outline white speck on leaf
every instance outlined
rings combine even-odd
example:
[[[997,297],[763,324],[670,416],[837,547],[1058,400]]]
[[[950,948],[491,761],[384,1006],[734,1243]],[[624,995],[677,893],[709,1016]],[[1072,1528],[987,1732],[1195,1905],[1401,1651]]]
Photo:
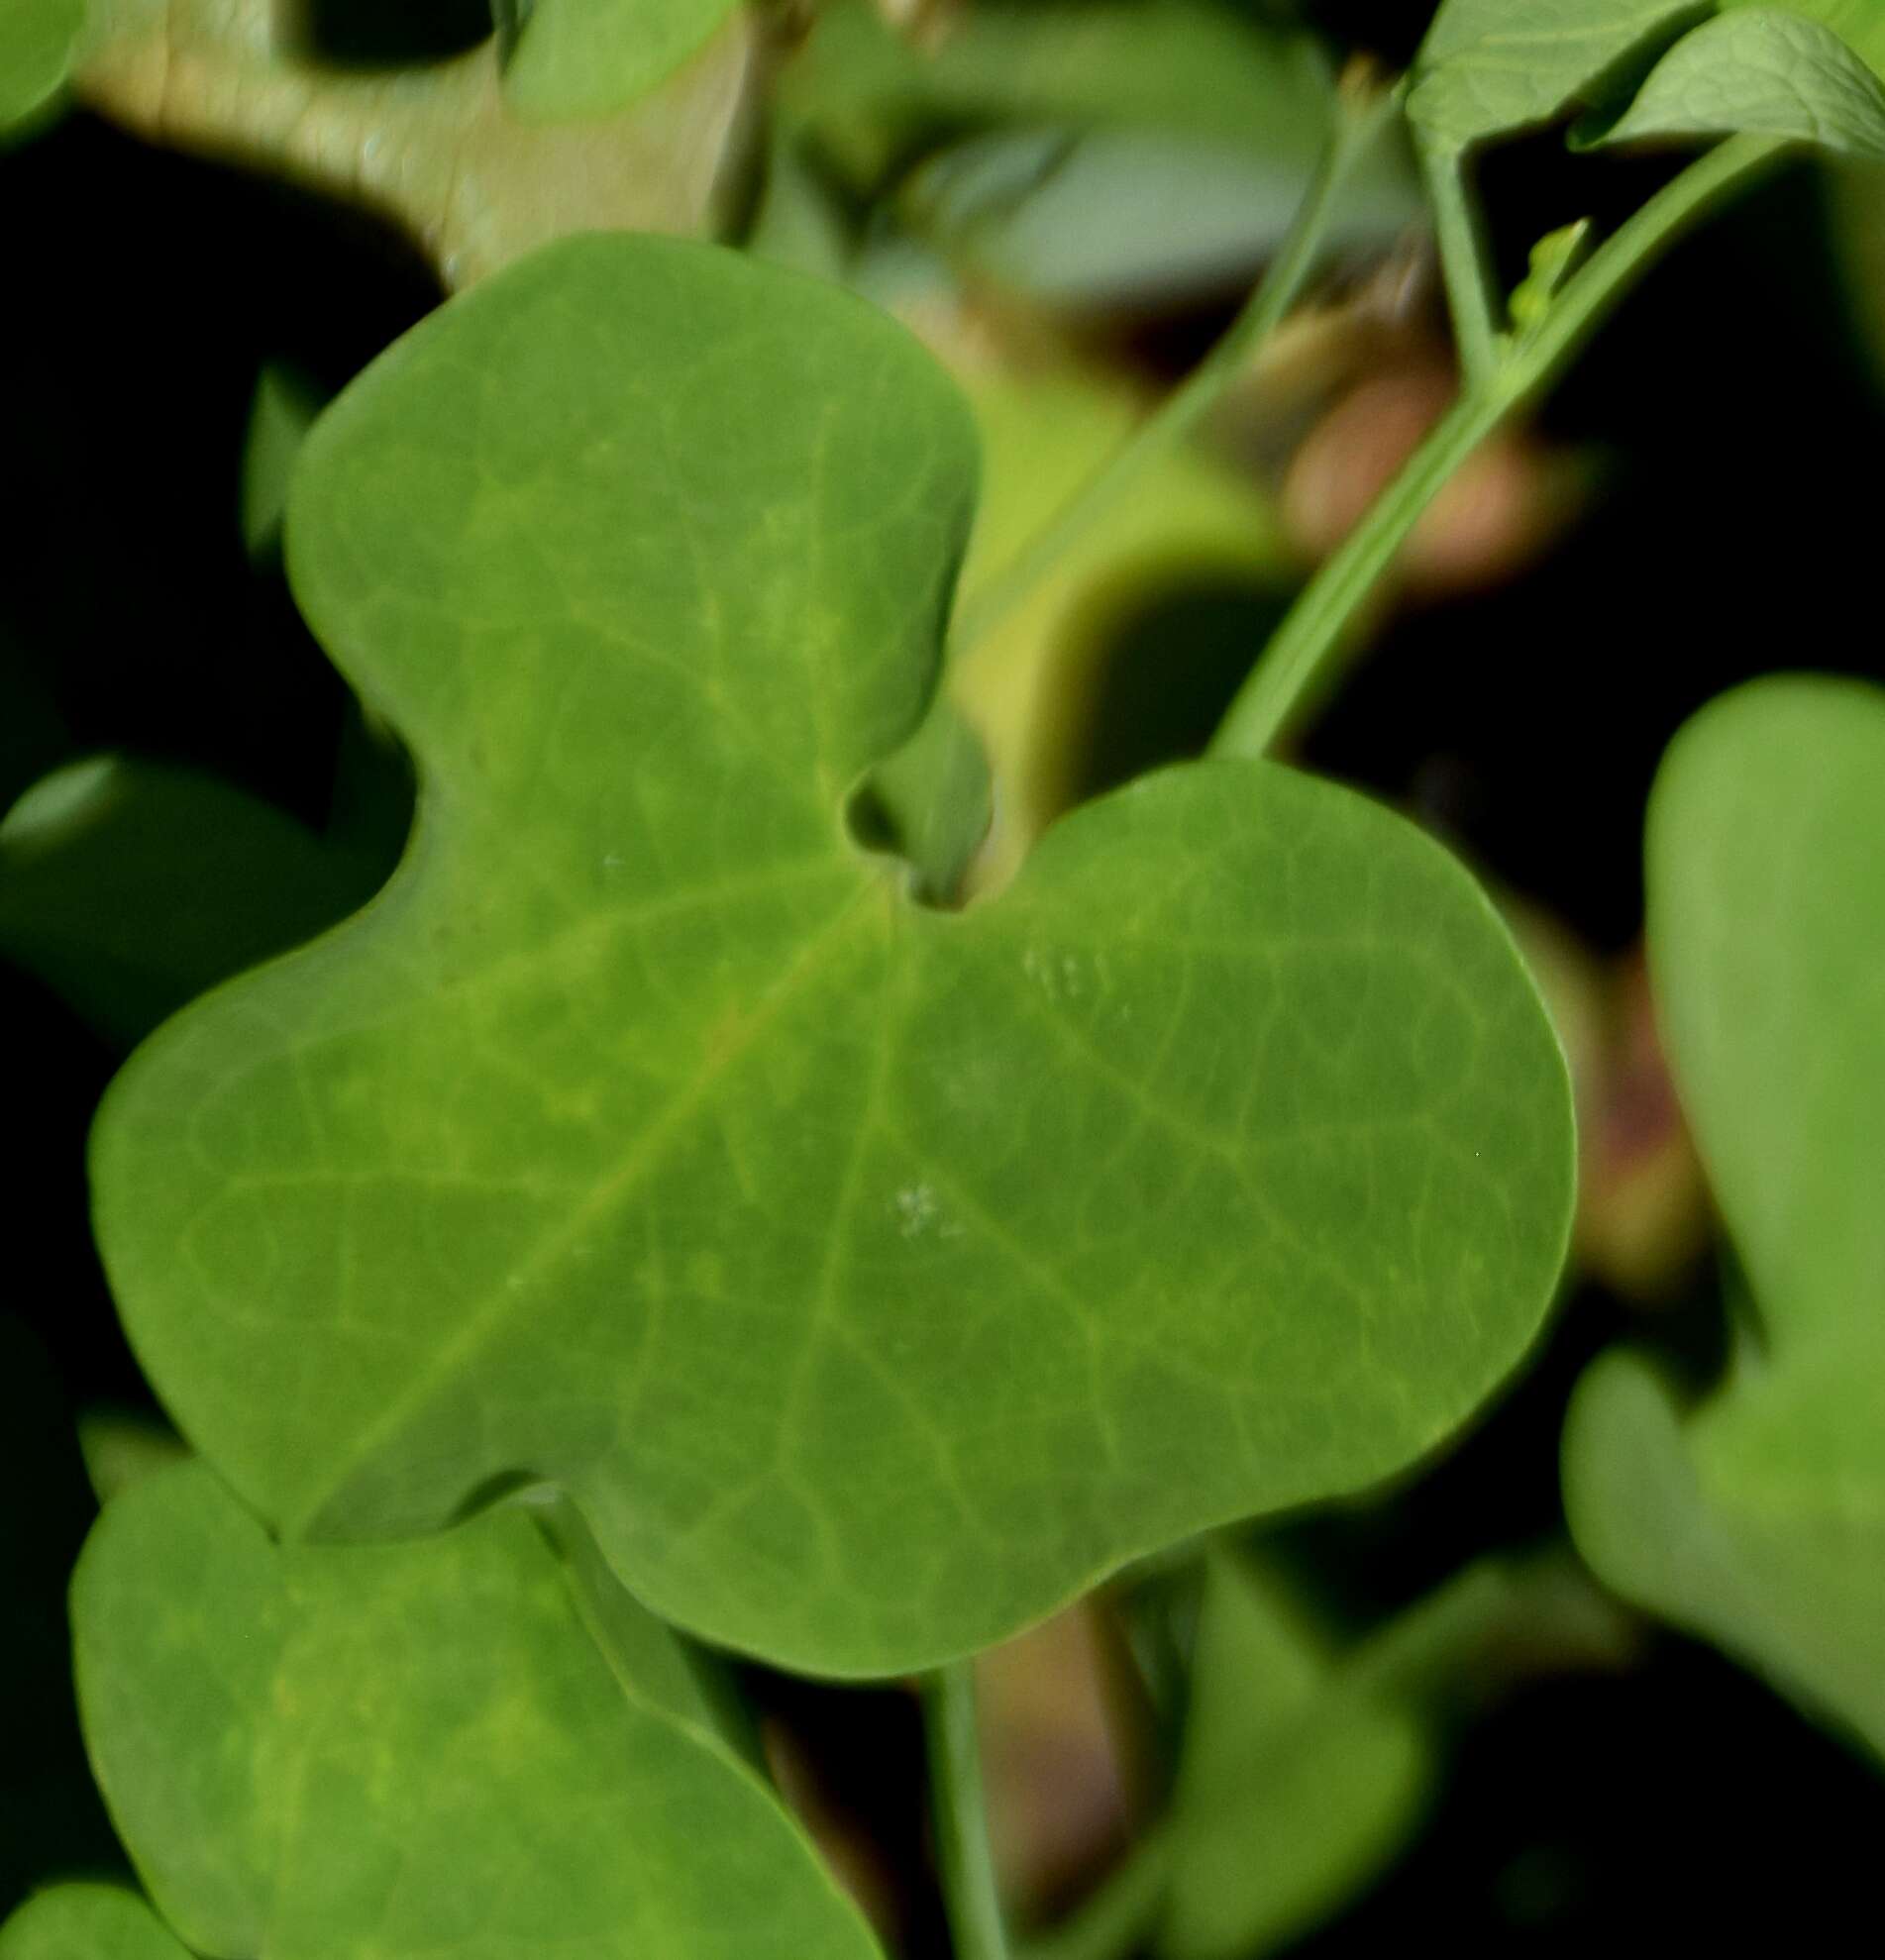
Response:
[[[898,1190],[894,1201],[900,1235],[906,1239],[914,1239],[935,1224],[939,1209],[934,1192],[926,1184],[917,1184]]]

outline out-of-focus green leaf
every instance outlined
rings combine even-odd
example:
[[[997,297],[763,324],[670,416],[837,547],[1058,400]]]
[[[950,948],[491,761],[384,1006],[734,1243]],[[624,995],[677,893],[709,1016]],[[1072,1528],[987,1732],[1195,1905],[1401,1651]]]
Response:
[[[1307,35],[1268,26],[1224,6],[1184,0],[1128,0],[1128,4],[990,5],[976,8],[929,61],[930,84],[939,99],[963,111],[999,114],[1003,119],[1045,120],[1190,134],[1202,142],[1240,146],[1272,158],[1287,153],[1310,162],[1328,127],[1332,94],[1330,68],[1317,44]]]
[[[1071,1919],[1024,1949],[1030,1960],[1111,1960],[1142,1950],[1179,1960],[1250,1960],[1288,1945],[1376,1877],[1409,1841],[1445,1748],[1448,1723],[1532,1668],[1610,1667],[1629,1655],[1629,1626],[1567,1553],[1557,1550],[1474,1564],[1359,1641],[1338,1652],[1274,1576],[1245,1557],[1218,1550],[1204,1561],[1179,1773],[1169,1811]]]
[[[780,113],[860,184],[873,182],[911,146],[948,129],[1020,122],[1072,131],[1109,127],[1184,136],[1205,146],[1245,150],[1281,166],[1294,161],[1307,175],[1330,125],[1333,89],[1326,61],[1310,38],[1262,26],[1219,6],[1173,0],[1128,4],[977,7],[933,50],[919,51],[896,35],[865,0],[842,0],[826,10],[780,81]]]
[[[529,121],[552,122],[605,116],[630,105],[700,50],[725,21],[740,0],[533,0],[504,70],[504,91],[511,110]]]
[[[358,922],[178,1015],[118,1078],[93,1136],[98,1237],[132,1338],[184,1434],[289,1534],[382,1535],[443,1525],[497,1478],[529,1472],[570,1490],[613,1566],[662,1616],[728,1644],[832,1673],[902,1672],[1007,1634],[1132,1555],[1219,1519],[1370,1483],[1436,1445],[1524,1353],[1546,1312],[1569,1224],[1572,1143],[1564,1064],[1531,982],[1483,893],[1431,840],[1365,798],[1266,763],[1171,769],[1073,812],[997,899],[949,916],[909,904],[895,869],[852,841],[842,815],[861,774],[912,732],[932,693],[975,476],[974,425],[959,395],[907,334],[849,295],[711,249],[614,236],[565,243],[432,316],[326,412],[299,466],[288,526],[290,576],[318,634],[418,759],[422,812],[402,870]]]
[[[469,1960],[552,1952],[585,1960],[870,1960],[875,1944],[775,1798],[704,1726],[677,1713],[671,1686],[641,1689],[590,1640],[560,1563],[524,1509],[506,1506],[420,1546],[279,1549],[201,1466],[187,1465],[138,1484],[108,1507],[89,1541],[72,1588],[78,1674],[88,1741],[109,1805],[160,1912],[193,1948],[215,1954],[451,1953]]]
[[[0,822],[0,951],[38,977],[115,1045],[130,1046],[184,1002],[224,979],[317,934],[364,902],[377,883],[377,868],[364,856],[337,850],[281,811],[211,777],[167,765],[103,756],[65,766],[27,791]]]
[[[30,128],[52,109],[64,89],[85,23],[85,0],[5,0],[0,6],[0,141]]]
[[[1120,301],[1153,284],[1165,291],[1231,284],[1277,245],[1295,212],[1331,126],[1333,93],[1325,57],[1309,37],[1255,24],[1216,6],[1155,0],[1148,4],[977,8],[932,52],[908,46],[864,5],[830,10],[781,79],[782,147],[806,169],[829,168],[857,194],[893,199],[900,218],[947,251],[960,268],[1055,303]],[[1378,245],[1420,220],[1420,204],[1398,130],[1357,172],[1332,227],[1335,246]]]
[[[29,129],[49,113],[63,91],[85,23],[85,0],[9,0],[0,10],[0,141]]]
[[[1795,140],[1825,151],[1875,160],[1885,159],[1885,88],[1870,68],[1831,31],[1812,20],[1770,8],[1736,10],[1686,35],[1657,64],[1624,112],[1594,138],[1606,144],[1668,138],[1698,139],[1744,133]]]
[[[743,245],[753,258],[834,281],[844,279],[852,253],[845,217],[831,191],[794,144],[777,135],[769,146],[760,197]]]
[[[1408,1702],[1364,1679],[1344,1680],[1331,1653],[1290,1600],[1252,1569],[1222,1554],[1209,1561],[1195,1656],[1193,1695],[1173,1803],[1168,1889],[1155,1949],[1168,1960],[1239,1960],[1272,1951],[1315,1922],[1381,1866],[1404,1841],[1422,1805],[1433,1767],[1433,1743],[1422,1718]]]
[[[1117,302],[1145,293],[1223,288],[1276,250],[1294,218],[1308,181],[1309,165],[1299,157],[1147,130],[1006,127],[951,145],[910,174],[898,193],[899,215],[978,276],[1056,304]],[[1411,176],[1384,163],[1359,174],[1328,229],[1331,250],[1383,245],[1416,222],[1420,208]]]
[[[36,1897],[17,1909],[0,1928],[0,1960],[189,1960],[187,1949],[172,1937],[142,1899],[122,1887],[65,1883]]]
[[[1677,738],[1655,785],[1647,845],[1650,951],[1660,1015],[1680,1092],[1752,1290],[1759,1331],[1745,1338],[1727,1381],[1693,1412],[1640,1357],[1608,1356],[1579,1387],[1564,1439],[1566,1503],[1580,1550],[1618,1591],[1728,1648],[1885,1751],[1885,886],[1877,872],[1885,837],[1885,693],[1857,683],[1789,678],[1754,684],[1712,705]]]

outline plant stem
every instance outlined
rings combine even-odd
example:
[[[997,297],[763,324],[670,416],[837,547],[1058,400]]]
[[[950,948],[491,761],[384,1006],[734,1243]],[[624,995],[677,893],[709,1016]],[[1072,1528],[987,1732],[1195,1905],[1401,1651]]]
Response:
[[[1482,385],[1491,375],[1499,361],[1502,308],[1496,299],[1482,222],[1467,175],[1471,160],[1462,152],[1437,150],[1421,140],[1416,146],[1422,177],[1427,191],[1459,361],[1468,389]]]
[[[1422,513],[1454,471],[1498,426],[1536,397],[1569,363],[1591,334],[1661,252],[1714,205],[1772,165],[1788,147],[1768,138],[1737,137],[1725,142],[1693,162],[1618,229],[1569,281],[1531,330],[1500,343],[1500,358],[1484,379],[1469,386],[1300,595],[1226,712],[1208,751],[1215,756],[1257,756],[1271,747],[1312,685],[1325,680],[1348,645],[1352,622]]]
[[[957,1960],[1007,1960],[1008,1947],[995,1877],[987,1825],[979,1744],[973,1663],[965,1660],[939,1670],[924,1683],[923,1702],[933,1815],[939,1870]]]
[[[1337,105],[1336,120],[1314,175],[1278,254],[1232,323],[1203,361],[1119,450],[1028,544],[960,610],[951,639],[956,653],[974,646],[1014,609],[1087,530],[1121,498],[1148,467],[1184,440],[1288,315],[1323,254],[1328,226],[1355,166],[1366,156],[1396,105],[1392,94],[1380,91],[1357,103],[1345,96]]]

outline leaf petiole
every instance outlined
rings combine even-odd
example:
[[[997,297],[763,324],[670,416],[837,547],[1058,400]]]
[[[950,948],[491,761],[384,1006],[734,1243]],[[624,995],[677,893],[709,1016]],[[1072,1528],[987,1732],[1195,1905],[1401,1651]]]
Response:
[[[1442,150],[1420,138],[1415,146],[1433,219],[1440,263],[1459,361],[1468,388],[1477,388],[1489,379],[1501,359],[1503,307],[1495,291],[1482,219],[1468,174],[1471,155],[1462,150]]]
[[[955,654],[975,646],[1019,604],[1090,527],[1117,503],[1152,464],[1186,438],[1289,314],[1322,258],[1330,225],[1356,168],[1367,158],[1398,106],[1395,92],[1370,85],[1344,87],[1338,100],[1334,124],[1313,177],[1280,250],[1233,322],[1190,375],[1015,558],[960,609],[950,640]]]
[[[1009,1948],[995,1882],[988,1830],[979,1742],[973,1661],[963,1660],[941,1668],[924,1680],[923,1704],[937,1860],[956,1960],[1008,1960]]]

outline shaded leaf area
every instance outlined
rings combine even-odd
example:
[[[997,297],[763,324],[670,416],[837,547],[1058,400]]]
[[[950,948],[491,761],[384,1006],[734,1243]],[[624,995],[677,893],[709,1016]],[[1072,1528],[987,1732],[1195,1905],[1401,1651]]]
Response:
[[[472,1959],[545,1949],[576,1955],[868,1960],[874,1944],[768,1790],[715,1736],[673,1639],[615,1589],[601,1607],[583,1599],[595,1576],[566,1567],[524,1509],[507,1505],[423,1546],[279,1550],[205,1469],[188,1464],[144,1479],[111,1502],[89,1540],[72,1588],[77,1667],[88,1744],[113,1815],[163,1917],[196,1950],[240,1956],[430,1951]]]
[[[427,322],[327,415],[307,450],[288,529],[295,586],[324,641],[419,758],[422,817],[404,870],[358,924],[180,1016],[121,1076],[94,1137],[100,1242],[134,1339],[186,1435],[288,1529],[359,1535],[438,1526],[492,1478],[528,1470],[573,1490],[613,1565],[662,1613],[732,1644],[834,1673],[893,1672],[1010,1632],[1126,1556],[1214,1520],[1366,1484],[1438,1443],[1518,1358],[1540,1322],[1564,1245],[1571,1147],[1563,1064],[1532,987],[1484,898],[1445,854],[1364,798],[1264,764],[1160,773],[1062,821],[1001,899],[955,916],[915,909],[838,821],[851,785],[915,722],[931,684],[973,478],[968,412],[912,341],[847,296],[695,247],[601,239],[563,246]]]
[[[1313,38],[1187,0],[1132,4],[979,7],[922,48],[892,33],[872,8],[854,1],[828,9],[780,74],[766,183],[751,236],[761,254],[872,286],[913,238],[965,275],[1053,303],[1096,304],[1228,286],[1275,248],[1289,225],[1332,120],[1334,95],[1328,55]],[[1357,174],[1331,226],[1336,248],[1378,251],[1420,218],[1402,146],[1388,141]]]
[[[81,1750],[71,1688],[65,1595],[67,1579],[93,1510],[60,1384],[45,1351],[20,1321],[0,1316],[0,1486],[8,1496],[0,1510],[0,1911],[50,1876],[77,1871],[109,1872],[121,1863]]]
[[[1640,1356],[1613,1354],[1591,1370],[1572,1405],[1565,1438],[1565,1501],[1581,1550],[1616,1589],[1749,1660],[1784,1687],[1885,1750],[1885,1441],[1877,1417],[1885,1381],[1885,1229],[1877,1201],[1885,1161],[1877,1112],[1885,1092],[1885,916],[1876,865],[1885,823],[1885,695],[1850,682],[1789,678],[1747,687],[1706,710],[1676,741],[1657,783],[1648,838],[1649,929],[1654,978],[1678,1083],[1753,1297],[1725,1381],[1694,1409]]]
[[[410,791],[403,763],[367,735],[294,612],[272,565],[246,559],[236,521],[242,423],[261,358],[280,350],[330,390],[436,296],[436,287],[371,225],[317,210],[300,197],[139,147],[78,116],[0,160],[18,303],[0,321],[0,390],[9,465],[0,475],[0,524],[10,541],[0,590],[0,800],[10,807],[35,781],[110,750],[131,753],[85,806],[104,828],[76,827],[28,876],[41,925],[81,925],[72,908],[86,877],[97,907],[80,936],[100,948],[116,936],[140,990],[182,941],[203,983],[266,951],[232,905],[240,890],[277,920],[301,910],[309,930],[325,923],[269,877],[310,867],[294,846],[315,837],[389,867],[408,827]],[[99,1400],[134,1409],[149,1398],[118,1327],[89,1237],[83,1148],[91,1110],[119,1055],[52,987],[8,957],[0,961],[0,1009],[9,1029],[7,1089],[14,1134],[6,1210],[14,1279],[7,1299],[52,1351],[68,1405],[85,1417]],[[200,820],[170,833],[177,861],[146,889],[155,839],[140,841],[144,788],[151,777],[184,786],[213,775],[195,815],[235,813],[234,834],[204,836]],[[98,975],[71,941],[80,988],[103,1002],[127,974]],[[176,993],[173,978],[112,1039],[128,1043]],[[286,857],[243,860],[244,840],[287,840]],[[22,897],[9,852],[0,910]],[[204,884],[206,867],[232,874],[235,891]],[[373,882],[365,878],[338,902],[348,910]],[[157,901],[165,892],[189,904],[173,913]]]
[[[187,1949],[177,1942],[139,1897],[116,1887],[71,1884],[54,1888],[22,1907],[0,1928],[0,1960],[187,1960]]]
[[[278,810],[207,775],[106,756],[68,765],[29,789],[0,822],[0,953],[35,975],[112,1045],[127,1049],[180,1006],[218,981],[318,933],[365,902],[390,869],[377,849],[323,839]]]

